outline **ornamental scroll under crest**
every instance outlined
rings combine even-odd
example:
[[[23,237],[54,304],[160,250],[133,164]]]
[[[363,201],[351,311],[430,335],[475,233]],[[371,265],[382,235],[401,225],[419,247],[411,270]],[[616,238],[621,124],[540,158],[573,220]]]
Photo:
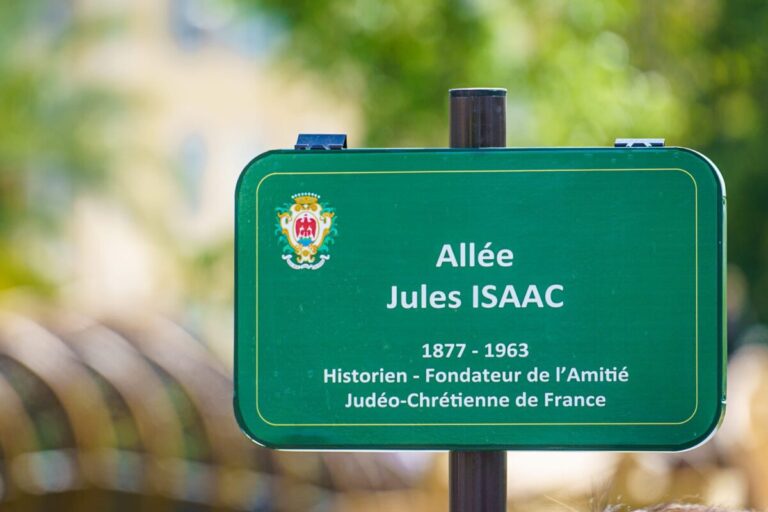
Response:
[[[333,243],[333,238],[336,233],[335,220],[335,211],[326,204],[321,203],[319,195],[312,193],[299,193],[292,196],[294,203],[276,208],[278,224],[276,232],[283,243],[282,250],[282,258],[293,269],[304,269],[315,270],[323,266],[330,257],[329,253],[329,245]]]

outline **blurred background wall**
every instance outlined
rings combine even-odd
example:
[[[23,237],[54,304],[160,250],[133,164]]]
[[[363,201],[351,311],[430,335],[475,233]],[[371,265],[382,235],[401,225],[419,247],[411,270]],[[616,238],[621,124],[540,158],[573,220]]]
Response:
[[[666,137],[667,143],[702,150],[718,164],[727,182],[729,255],[728,340],[732,357],[727,420],[711,444],[685,454],[510,454],[510,504],[517,510],[601,509],[610,504],[638,506],[669,500],[768,508],[768,154],[768,3],[719,0],[606,0],[601,2],[473,0],[31,0],[0,3],[0,510],[445,510],[447,490],[444,454],[277,454],[254,446],[239,433],[231,414],[234,185],[240,170],[258,152],[292,145],[298,132],[345,132],[354,147],[447,146],[447,89],[465,86],[508,87],[508,145],[610,145],[615,137]]]

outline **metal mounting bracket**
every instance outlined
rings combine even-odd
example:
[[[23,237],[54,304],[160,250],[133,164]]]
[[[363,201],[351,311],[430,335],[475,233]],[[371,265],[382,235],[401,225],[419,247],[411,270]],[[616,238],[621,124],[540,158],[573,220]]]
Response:
[[[665,146],[665,138],[617,138],[614,143],[614,147],[621,148],[640,148],[663,147]]]
[[[339,150],[347,148],[347,134],[299,134],[294,149],[299,150]]]

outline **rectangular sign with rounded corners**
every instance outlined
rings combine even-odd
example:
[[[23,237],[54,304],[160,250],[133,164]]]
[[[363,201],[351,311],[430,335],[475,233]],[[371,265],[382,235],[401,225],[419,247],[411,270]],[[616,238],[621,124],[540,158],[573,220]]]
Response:
[[[264,446],[291,449],[495,449],[682,450],[701,443],[713,433],[722,416],[725,402],[724,293],[725,190],[719,172],[707,158],[683,148],[547,148],[537,149],[272,151],[255,158],[241,174],[236,200],[236,414],[245,433]]]

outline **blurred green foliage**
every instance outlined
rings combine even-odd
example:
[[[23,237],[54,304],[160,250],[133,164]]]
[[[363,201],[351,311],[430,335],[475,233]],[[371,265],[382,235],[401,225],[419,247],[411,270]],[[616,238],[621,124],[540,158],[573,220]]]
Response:
[[[508,135],[510,145],[610,145],[615,137],[666,137],[668,144],[696,148],[713,158],[726,178],[729,206],[729,259],[745,271],[752,286],[752,299],[763,320],[768,319],[768,30],[768,3],[763,1],[689,0],[670,2],[659,0],[608,0],[599,2],[471,0],[331,0],[320,2],[309,0],[242,0],[244,4],[286,27],[286,40],[277,58],[290,70],[312,70],[336,96],[361,106],[366,127],[361,141],[352,133],[351,143],[358,146],[447,146],[447,90],[452,87],[497,86],[508,87]]]
[[[81,187],[97,183],[103,178],[107,153],[100,129],[117,104],[111,93],[75,82],[70,67],[74,64],[71,53],[88,33],[85,28],[66,19],[66,11],[60,11],[56,3],[31,0],[22,2],[0,2],[0,290],[24,285],[40,291],[48,291],[53,284],[50,278],[66,256],[59,243],[76,193]]]

